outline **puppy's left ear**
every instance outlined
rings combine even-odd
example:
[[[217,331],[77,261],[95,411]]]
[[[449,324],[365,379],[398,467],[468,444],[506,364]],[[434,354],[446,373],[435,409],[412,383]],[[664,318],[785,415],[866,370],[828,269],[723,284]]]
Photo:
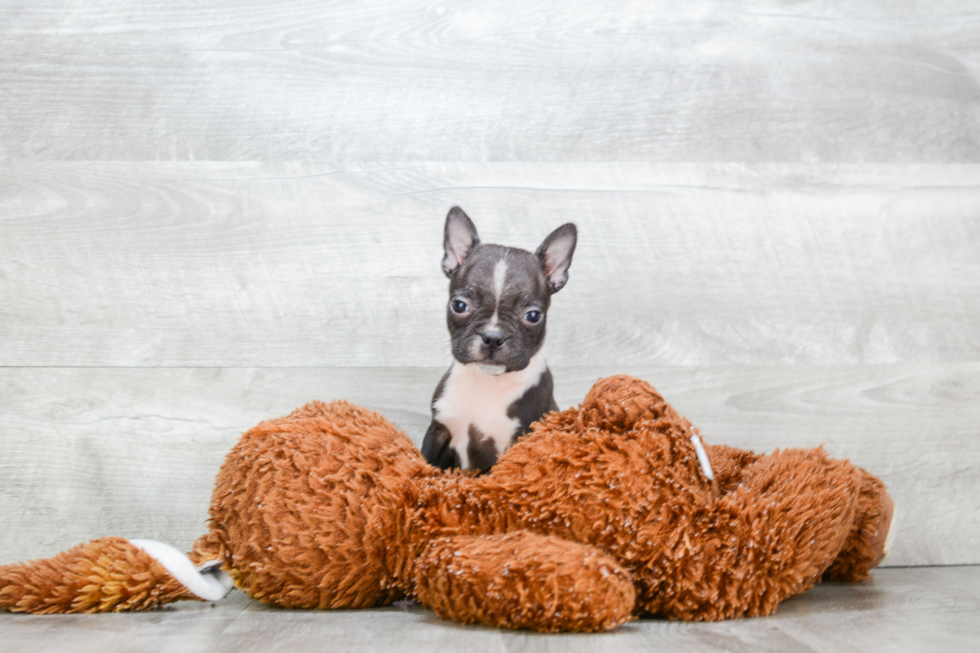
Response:
[[[577,230],[575,225],[570,222],[559,227],[548,235],[536,252],[537,256],[541,262],[543,271],[553,292],[557,292],[568,282],[568,272],[577,241]]]

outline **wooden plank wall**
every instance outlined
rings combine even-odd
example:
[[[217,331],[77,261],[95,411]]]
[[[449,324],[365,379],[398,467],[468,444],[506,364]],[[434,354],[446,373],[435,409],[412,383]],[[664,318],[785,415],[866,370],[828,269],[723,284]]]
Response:
[[[648,378],[712,440],[760,450],[821,444],[884,477],[899,505],[899,538],[890,565],[980,564],[980,133],[980,8],[971,2],[599,1],[414,4],[397,0],[143,3],[44,0],[0,3],[0,563],[39,556],[103,534],[163,539],[185,548],[203,531],[213,475],[241,430],[311,399],[347,398],[384,412],[418,442],[427,423],[430,392],[449,359],[444,321],[446,282],[439,269],[442,221],[451,204],[463,205],[488,241],[533,248],[556,225],[575,220],[581,235],[568,286],[554,300],[547,347],[561,406],[574,405],[597,377],[623,371]]]

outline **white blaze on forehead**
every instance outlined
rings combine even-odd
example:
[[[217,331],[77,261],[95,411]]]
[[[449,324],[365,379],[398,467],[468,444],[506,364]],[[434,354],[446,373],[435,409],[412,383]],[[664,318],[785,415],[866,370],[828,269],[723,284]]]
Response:
[[[497,327],[498,319],[499,305],[505,284],[507,271],[507,263],[505,259],[500,259],[496,264],[494,270],[494,289],[495,301],[494,312],[488,327],[490,329]]]
[[[495,299],[498,303],[502,294],[506,278],[507,268],[507,263],[505,259],[501,259],[496,264],[494,270],[494,287]]]

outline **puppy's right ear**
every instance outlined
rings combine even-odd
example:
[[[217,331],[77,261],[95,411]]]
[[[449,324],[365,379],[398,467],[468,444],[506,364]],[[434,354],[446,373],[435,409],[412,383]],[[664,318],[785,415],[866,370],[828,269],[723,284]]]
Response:
[[[475,227],[471,220],[459,206],[451,208],[447,216],[445,225],[444,246],[445,253],[442,263],[442,268],[447,276],[451,276],[464,262],[473,246],[478,245],[480,241]]]

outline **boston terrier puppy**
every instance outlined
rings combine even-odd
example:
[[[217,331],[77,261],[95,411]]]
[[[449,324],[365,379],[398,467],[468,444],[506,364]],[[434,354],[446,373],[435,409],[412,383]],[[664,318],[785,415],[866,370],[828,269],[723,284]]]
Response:
[[[565,286],[577,239],[576,225],[567,223],[554,230],[535,252],[493,244],[482,244],[472,221],[458,206],[448,212],[445,224],[443,270],[450,279],[447,319],[454,361],[437,386],[432,401],[432,419],[420,451],[430,463],[444,469],[457,467],[487,471],[504,451],[528,430],[529,425],[549,411],[558,410],[553,394],[553,379],[541,353],[551,296]]]

